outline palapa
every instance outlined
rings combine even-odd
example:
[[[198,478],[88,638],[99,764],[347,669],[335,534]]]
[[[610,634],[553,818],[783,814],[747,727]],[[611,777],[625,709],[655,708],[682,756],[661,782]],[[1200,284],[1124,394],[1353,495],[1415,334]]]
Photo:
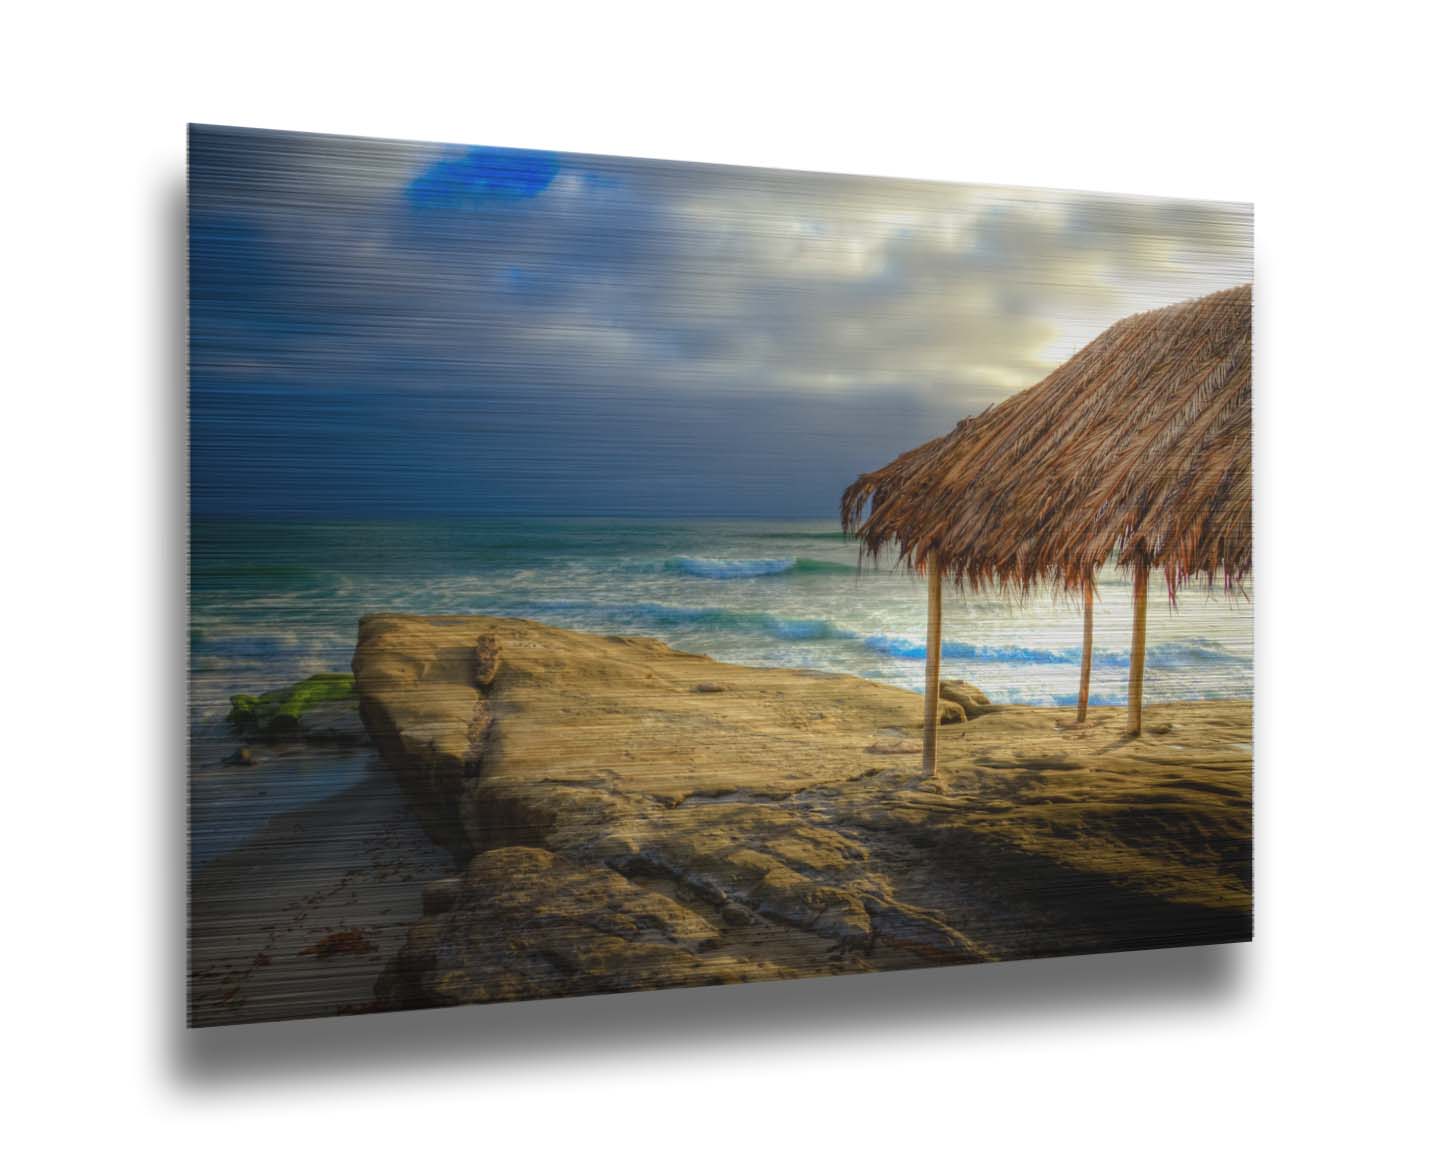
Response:
[[[937,615],[941,582],[1026,595],[1043,586],[1084,594],[1088,611],[1096,570],[1109,560],[1133,573],[1137,600],[1132,654],[1129,730],[1138,733],[1143,672],[1144,591],[1153,568],[1163,571],[1172,601],[1179,588],[1198,578],[1240,592],[1251,570],[1251,287],[1247,285],[1132,316],[1113,325],[1045,379],[851,484],[842,498],[842,524],[870,555],[897,546],[900,562],[929,576],[931,613]],[[927,656],[927,697],[938,688],[938,643]],[[927,704],[927,768],[933,770],[934,738]],[[1082,680],[1088,685],[1089,623]]]

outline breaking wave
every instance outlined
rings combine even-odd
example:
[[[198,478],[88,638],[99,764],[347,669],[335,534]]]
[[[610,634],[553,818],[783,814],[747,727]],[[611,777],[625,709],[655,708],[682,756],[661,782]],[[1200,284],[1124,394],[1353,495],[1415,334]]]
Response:
[[[771,613],[704,607],[690,608],[665,604],[640,602],[631,604],[599,605],[565,605],[560,611],[580,609],[579,614],[597,617],[595,622],[610,626],[622,624],[634,627],[654,626],[721,633],[760,633],[788,640],[818,640],[855,638],[857,634],[826,619],[781,616]]]
[[[1081,647],[1048,648],[1002,645],[978,645],[961,642],[946,642],[941,647],[942,658],[997,663],[1078,665],[1081,659]],[[1161,667],[1180,667],[1196,663],[1236,661],[1240,658],[1210,643],[1162,644],[1147,648],[1146,664]],[[872,650],[901,659],[925,660],[927,652],[926,644],[895,636],[878,635],[865,638],[865,644]],[[1097,649],[1092,655],[1092,665],[1099,667],[1129,667],[1129,652]]]
[[[746,558],[725,558],[694,556],[676,556],[665,562],[665,569],[701,578],[718,580],[743,579],[791,574],[848,573],[853,571],[851,566],[835,562],[792,557]]]

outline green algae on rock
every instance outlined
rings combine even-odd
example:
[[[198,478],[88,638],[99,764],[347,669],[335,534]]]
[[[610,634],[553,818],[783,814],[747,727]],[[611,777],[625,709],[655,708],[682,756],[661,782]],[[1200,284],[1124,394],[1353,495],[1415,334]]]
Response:
[[[363,730],[359,727],[354,677],[351,673],[326,672],[315,674],[295,684],[258,695],[240,694],[231,697],[231,710],[226,720],[237,732],[271,738],[325,738],[327,734],[344,743],[347,736],[363,740]],[[347,724],[346,712],[356,717]]]

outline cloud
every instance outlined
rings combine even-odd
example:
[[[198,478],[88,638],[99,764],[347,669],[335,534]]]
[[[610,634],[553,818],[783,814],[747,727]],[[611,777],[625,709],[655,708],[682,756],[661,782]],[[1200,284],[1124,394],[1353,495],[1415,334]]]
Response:
[[[407,394],[454,398],[472,411],[524,402],[591,415],[614,411],[602,452],[641,454],[642,486],[644,441],[664,435],[645,411],[704,422],[718,453],[748,434],[734,423],[783,420],[779,440],[805,446],[804,467],[831,477],[833,460],[870,467],[1042,376],[1112,322],[1134,312],[1247,281],[1251,275],[1251,214],[1245,206],[751,170],[493,149],[458,149],[380,141],[197,129],[191,147],[192,388],[196,411],[243,380],[286,394],[335,393],[371,413]],[[481,422],[455,451],[506,456],[527,444],[521,428]],[[794,467],[775,458],[744,484],[794,483]],[[530,432],[530,450],[546,458],[543,427]],[[586,477],[603,494],[604,470],[597,458]]]

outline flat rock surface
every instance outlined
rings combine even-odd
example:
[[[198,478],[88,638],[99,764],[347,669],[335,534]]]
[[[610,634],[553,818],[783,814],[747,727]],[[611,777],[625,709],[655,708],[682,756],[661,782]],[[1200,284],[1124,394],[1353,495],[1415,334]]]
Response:
[[[1003,706],[940,730],[938,777],[921,777],[918,697],[857,678],[725,665],[645,639],[599,637],[506,618],[379,616],[362,620],[354,667],[364,721],[431,835],[452,852],[454,885],[413,928],[379,984],[379,1007],[465,1003],[1250,938],[1250,702],[1174,703],[1150,708],[1141,737],[1127,740],[1119,710],[1096,708],[1083,728],[1065,711]]]

